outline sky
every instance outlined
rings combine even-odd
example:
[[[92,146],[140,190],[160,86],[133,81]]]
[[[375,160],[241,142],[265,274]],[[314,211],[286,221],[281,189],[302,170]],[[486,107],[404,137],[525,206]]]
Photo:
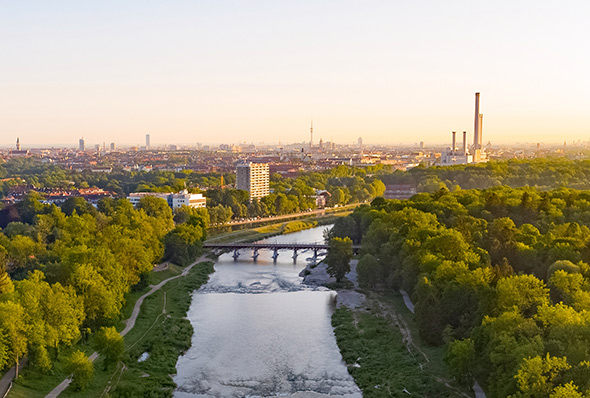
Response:
[[[143,146],[147,132],[153,144],[282,143],[309,141],[310,119],[314,125],[314,140],[354,143],[361,136],[365,144],[440,143],[450,141],[451,131],[466,131],[472,140],[475,91],[480,91],[484,142],[555,142],[590,139],[590,43],[590,1],[536,1],[344,0],[250,1],[202,0],[52,1],[0,0],[0,146],[13,145],[18,136],[24,147],[38,145],[75,145],[84,136],[87,147],[101,142]]]

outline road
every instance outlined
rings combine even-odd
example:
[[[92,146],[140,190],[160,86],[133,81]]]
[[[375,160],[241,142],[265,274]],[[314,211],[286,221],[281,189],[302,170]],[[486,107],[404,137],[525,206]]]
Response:
[[[266,222],[301,217],[303,216],[318,215],[334,214],[340,211],[350,209],[356,207],[360,205],[360,203],[356,203],[339,207],[335,209],[321,209],[296,213],[289,214],[262,218],[258,219],[230,222],[225,224],[215,225],[209,226],[214,228],[237,225],[250,224]],[[328,214],[327,210],[331,210]]]
[[[15,377],[16,373],[16,369],[17,368],[13,367],[8,370],[0,380],[0,397],[5,397],[9,390],[12,382]],[[22,358],[19,363],[20,369],[27,365],[27,358]]]
[[[186,276],[194,266],[200,262],[208,260],[205,256],[202,256],[184,269],[181,274],[171,277],[160,282],[159,284],[151,286],[150,290],[138,299],[134,307],[131,315],[125,322],[126,326],[120,333],[121,336],[125,336],[135,325],[138,316],[143,302],[146,298],[154,293],[164,286],[168,282],[175,279]],[[53,398],[57,397],[68,387],[71,382],[71,378],[67,378],[55,388],[50,393],[46,395],[46,398]],[[98,357],[98,353],[94,352],[89,358],[92,362]]]

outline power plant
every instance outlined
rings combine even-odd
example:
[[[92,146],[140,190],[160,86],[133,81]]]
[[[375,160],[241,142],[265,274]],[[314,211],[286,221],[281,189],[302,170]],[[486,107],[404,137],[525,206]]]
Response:
[[[478,91],[475,95],[475,106],[474,127],[473,144],[471,148],[467,148],[467,132],[463,130],[463,140],[461,149],[459,151],[456,144],[456,132],[452,131],[452,143],[451,147],[441,154],[440,165],[446,166],[450,165],[486,162],[487,158],[485,151],[482,144],[482,130],[483,114],[480,113],[480,94]]]

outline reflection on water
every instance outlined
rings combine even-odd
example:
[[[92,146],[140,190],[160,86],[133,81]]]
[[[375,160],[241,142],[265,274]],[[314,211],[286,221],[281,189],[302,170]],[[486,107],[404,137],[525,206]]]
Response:
[[[315,397],[336,396],[361,397],[360,391],[348,373],[339,353],[330,323],[335,293],[323,288],[312,288],[301,284],[300,272],[305,265],[304,259],[312,254],[300,253],[297,263],[293,263],[291,252],[282,251],[275,265],[271,257],[272,251],[261,251],[256,264],[251,258],[251,253],[245,251],[236,263],[229,254],[221,256],[215,266],[216,271],[208,283],[195,293],[188,316],[195,330],[191,348],[177,362],[178,375],[174,378],[178,386],[175,398],[202,397],[286,396],[301,397]],[[325,226],[268,240],[284,242],[313,242],[322,240],[322,232]]]

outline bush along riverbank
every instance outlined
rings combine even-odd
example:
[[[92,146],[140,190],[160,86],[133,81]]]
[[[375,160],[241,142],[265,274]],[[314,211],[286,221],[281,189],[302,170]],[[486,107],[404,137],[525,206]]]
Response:
[[[172,375],[176,374],[176,363],[178,358],[190,347],[193,329],[186,315],[191,303],[192,293],[206,282],[213,271],[213,262],[202,262],[194,267],[185,277],[177,279],[168,283],[157,293],[151,296],[144,302],[141,314],[133,331],[128,334],[129,340],[119,373],[115,372],[109,387],[111,397],[171,397],[176,386],[172,379]]]
[[[421,370],[421,365],[405,346],[400,331],[383,318],[370,313],[355,311],[345,308],[338,308],[332,316],[332,324],[339,348],[350,373],[361,390],[364,397],[405,397],[409,394],[414,396],[433,397],[454,397],[459,396],[457,392],[436,381],[433,376]]]

